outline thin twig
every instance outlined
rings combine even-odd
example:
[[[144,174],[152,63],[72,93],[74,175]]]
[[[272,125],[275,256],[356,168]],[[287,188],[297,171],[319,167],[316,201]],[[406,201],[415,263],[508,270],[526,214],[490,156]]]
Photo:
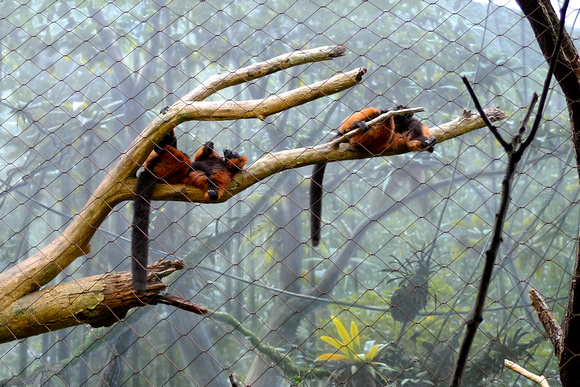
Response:
[[[520,125],[520,127],[518,131],[518,134],[516,138],[521,139],[525,131],[525,128],[533,112],[534,107],[537,102],[539,97],[538,96],[536,92],[534,92],[530,103],[526,110],[526,113]]]
[[[484,113],[484,111],[469,82],[465,76],[462,76],[462,80],[465,85],[467,90],[471,97],[474,103],[476,109],[484,121],[486,125],[498,141],[502,146],[506,152],[510,152],[512,150],[512,146],[507,142],[503,138],[497,129],[497,127],[493,125]]]

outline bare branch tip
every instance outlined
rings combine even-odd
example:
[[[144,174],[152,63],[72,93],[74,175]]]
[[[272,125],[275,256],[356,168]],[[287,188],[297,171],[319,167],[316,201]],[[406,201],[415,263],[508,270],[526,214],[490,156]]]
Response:
[[[331,59],[332,58],[338,57],[346,55],[347,51],[346,47],[343,45],[338,45],[334,46],[330,55]]]

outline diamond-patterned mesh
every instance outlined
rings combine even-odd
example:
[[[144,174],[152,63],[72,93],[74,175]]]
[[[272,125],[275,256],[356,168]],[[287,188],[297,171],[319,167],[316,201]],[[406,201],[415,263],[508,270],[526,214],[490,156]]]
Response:
[[[470,315],[498,202],[505,161],[504,152],[486,128],[435,145],[435,151],[328,163],[324,189],[322,243],[315,249],[310,242],[309,185],[312,166],[280,171],[219,204],[155,201],[152,210],[150,263],[160,259],[183,259],[186,268],[164,279],[169,293],[216,311],[203,317],[168,305],[145,305],[110,321],[111,326],[94,328],[85,323],[20,340],[11,339],[0,345],[0,385],[163,385],[228,386],[230,374],[251,386],[299,385],[400,386],[447,385],[450,381],[466,322]],[[71,223],[132,143],[166,106],[172,105],[213,75],[224,74],[292,51],[344,44],[348,55],[288,68],[255,80],[216,91],[207,101],[247,101],[277,95],[361,67],[368,69],[359,85],[260,119],[191,121],[176,127],[180,148],[190,155],[205,141],[213,141],[221,152],[225,146],[249,157],[250,165],[268,153],[315,146],[330,140],[344,118],[363,107],[389,108],[400,104],[426,109],[417,115],[430,126],[445,124],[473,106],[459,75],[467,75],[485,106],[499,106],[509,117],[499,125],[503,135],[515,134],[533,91],[540,92],[547,66],[528,23],[516,6],[466,1],[213,1],[130,1],[102,2],[37,0],[1,2],[0,31],[0,270],[7,271],[47,246]],[[464,386],[522,386],[529,382],[503,367],[504,359],[512,360],[558,385],[558,363],[526,296],[532,286],[544,293],[559,322],[563,319],[576,252],[579,188],[566,103],[558,86],[549,95],[544,125],[521,163],[483,321],[470,354]],[[82,282],[81,278],[130,270],[131,200],[124,200],[95,228],[90,251],[76,260],[48,285]],[[13,319],[20,313],[34,315],[34,310],[14,310]],[[568,32],[577,39],[572,16]]]

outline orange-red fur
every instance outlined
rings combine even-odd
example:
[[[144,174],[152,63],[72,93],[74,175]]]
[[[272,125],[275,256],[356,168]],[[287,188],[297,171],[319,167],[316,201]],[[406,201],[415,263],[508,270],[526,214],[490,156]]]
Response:
[[[175,184],[182,183],[189,174],[190,170],[191,161],[189,157],[174,147],[166,144],[159,152],[153,151],[144,164],[144,168],[148,169],[159,179],[168,184]]]
[[[216,200],[222,197],[230,183],[234,175],[241,171],[249,159],[226,149],[223,153],[229,157],[222,156],[213,150],[213,143],[209,142],[199,148],[195,155],[192,163],[189,157],[172,146],[166,145],[159,151],[153,151],[144,164],[144,168],[148,169],[162,182],[168,184],[177,184],[181,183],[193,186],[204,191],[205,199],[209,201]],[[215,197],[209,194],[213,188],[219,196]]]
[[[249,158],[240,155],[228,149],[224,150],[223,157],[213,150],[213,143],[208,142],[197,151],[191,166],[192,172],[185,178],[184,183],[197,187],[204,191],[205,200],[212,201],[220,199],[226,191],[234,175],[241,171]]]
[[[426,150],[430,148],[433,144],[427,141],[430,137],[430,130],[426,125],[408,116],[399,118],[393,116],[375,125],[371,128],[350,138],[350,143],[354,146],[360,147],[374,154],[378,154],[388,149],[393,150],[404,150],[411,151]],[[373,119],[386,112],[372,107],[355,113],[343,121],[339,129],[339,134],[341,135],[361,126],[357,123],[365,122]],[[404,125],[400,128],[396,123],[400,122]]]

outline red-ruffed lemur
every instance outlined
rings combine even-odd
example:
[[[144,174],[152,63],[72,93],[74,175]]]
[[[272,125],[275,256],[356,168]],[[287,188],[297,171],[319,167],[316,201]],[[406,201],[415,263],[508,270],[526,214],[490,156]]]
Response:
[[[226,148],[223,157],[214,151],[214,145],[211,141],[203,145],[196,153],[192,163],[188,156],[177,149],[177,140],[173,131],[165,136],[148,158],[144,164],[144,170],[139,174],[134,199],[134,215],[132,229],[132,282],[137,294],[143,294],[146,288],[149,241],[148,231],[149,227],[150,203],[156,183],[177,184],[181,183],[194,186],[204,191],[205,199],[209,201],[218,200],[225,192],[230,183],[233,176],[242,170],[248,159]]]
[[[396,108],[384,110],[374,108],[367,108],[350,116],[342,123],[334,140],[355,129],[360,128],[360,133],[348,139],[352,145],[365,150],[373,154],[379,154],[388,149],[393,150],[416,151],[425,150],[432,152],[436,139],[430,136],[430,131],[428,127],[410,114],[393,116],[369,128],[366,122],[375,118],[389,111],[405,109],[404,105]],[[318,245],[320,241],[322,208],[323,182],[326,163],[316,164],[311,178],[310,193],[311,231],[311,239],[314,246]]]

